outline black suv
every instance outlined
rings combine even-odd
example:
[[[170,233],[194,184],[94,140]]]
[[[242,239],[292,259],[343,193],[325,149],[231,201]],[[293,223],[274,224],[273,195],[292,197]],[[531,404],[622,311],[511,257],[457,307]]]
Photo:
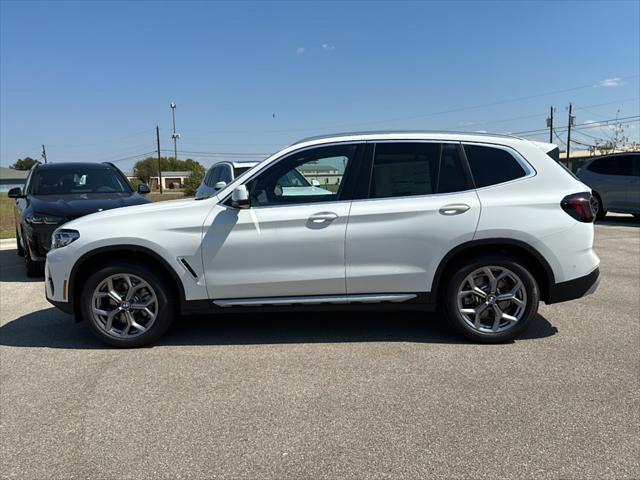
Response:
[[[147,185],[141,184],[136,192],[126,177],[115,165],[108,163],[57,163],[34,166],[29,173],[24,189],[14,188],[8,192],[8,196],[16,199],[15,210],[16,237],[18,255],[24,256],[27,275],[32,277],[42,275],[44,261],[50,246],[52,232],[61,225],[73,219],[92,213],[115,208],[142,204],[151,202],[142,195],[150,192]]]

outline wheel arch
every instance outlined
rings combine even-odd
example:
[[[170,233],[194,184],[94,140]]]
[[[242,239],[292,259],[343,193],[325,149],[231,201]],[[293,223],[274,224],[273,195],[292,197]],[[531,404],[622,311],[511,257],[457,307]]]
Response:
[[[87,253],[80,257],[71,270],[69,277],[69,302],[73,307],[73,311],[76,321],[82,321],[79,304],[81,289],[85,281],[97,267],[119,260],[128,260],[142,263],[155,269],[158,273],[163,274],[170,284],[178,294],[178,299],[181,311],[185,304],[185,294],[184,287],[176,271],[171,267],[167,261],[151,249],[136,245],[119,245],[98,248]]]
[[[530,270],[536,281],[540,290],[540,299],[546,302],[549,297],[549,293],[555,282],[554,274],[549,264],[537,250],[524,242],[512,239],[498,238],[491,238],[466,242],[450,250],[444,257],[437,268],[432,285],[431,291],[435,295],[435,300],[439,303],[446,288],[446,278],[456,267],[471,257],[484,254],[501,254],[513,257],[521,261]]]

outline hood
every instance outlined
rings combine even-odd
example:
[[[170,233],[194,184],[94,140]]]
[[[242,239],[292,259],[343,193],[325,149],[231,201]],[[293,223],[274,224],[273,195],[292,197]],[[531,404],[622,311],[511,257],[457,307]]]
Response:
[[[71,218],[75,218],[105,210],[141,204],[150,203],[150,200],[136,193],[114,193],[78,194],[58,195],[30,196],[30,200],[33,211],[42,214]]]
[[[129,207],[125,209],[115,209],[94,213],[74,220],[64,226],[71,228],[85,224],[89,224],[95,221],[101,221],[109,218],[118,217],[124,220],[135,220],[139,215],[146,219],[150,214],[169,215],[171,211],[202,203],[204,201],[196,201],[192,198],[187,199],[182,199],[156,202]]]

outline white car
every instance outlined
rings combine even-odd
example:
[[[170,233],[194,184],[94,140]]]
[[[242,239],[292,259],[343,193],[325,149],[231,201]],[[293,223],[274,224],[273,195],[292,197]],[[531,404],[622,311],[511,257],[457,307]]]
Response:
[[[258,164],[258,162],[243,162],[223,161],[215,164],[208,169],[203,179],[196,192],[195,199],[207,198],[216,194],[217,191],[223,188],[234,180],[238,176],[252,168]]]
[[[503,342],[518,336],[534,318],[540,301],[554,303],[578,298],[595,290],[599,277],[599,259],[593,249],[594,228],[589,189],[546,154],[556,146],[507,136],[446,133],[381,133],[347,134],[308,139],[283,149],[240,176],[208,199],[171,201],[102,212],[76,219],[55,232],[46,265],[46,296],[52,304],[84,321],[99,338],[115,346],[132,347],[156,341],[179,314],[237,311],[348,309],[384,308],[396,310],[433,311],[439,306],[445,318],[464,336],[479,342]],[[301,173],[323,185],[320,191],[290,194],[284,178],[293,172]]]

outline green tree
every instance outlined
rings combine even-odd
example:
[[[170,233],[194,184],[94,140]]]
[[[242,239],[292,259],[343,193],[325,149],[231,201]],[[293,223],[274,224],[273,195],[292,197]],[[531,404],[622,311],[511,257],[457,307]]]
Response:
[[[29,170],[35,165],[40,164],[41,163],[37,160],[33,159],[30,157],[26,157],[23,159],[18,159],[14,164],[10,166],[10,168],[18,170]]]
[[[196,191],[203,179],[206,171],[202,166],[198,164],[201,168],[192,171],[192,175],[185,179],[184,184],[184,188],[185,196],[195,196]]]
[[[160,164],[162,171],[190,171],[194,174],[201,171],[203,176],[206,170],[200,163],[191,159],[181,160],[177,160],[172,157],[160,157]],[[150,178],[158,175],[158,159],[153,157],[149,157],[136,163],[133,169],[135,176],[145,183],[148,183]]]

